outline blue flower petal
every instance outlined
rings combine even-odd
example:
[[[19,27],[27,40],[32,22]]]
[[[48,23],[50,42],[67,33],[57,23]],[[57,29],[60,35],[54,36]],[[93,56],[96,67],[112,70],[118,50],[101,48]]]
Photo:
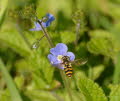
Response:
[[[50,26],[51,22],[55,19],[53,15],[48,13],[48,14],[45,15],[49,18],[48,19],[46,22],[42,22],[42,26],[45,28],[49,26]],[[42,30],[42,29],[39,23],[38,22],[34,22],[35,28],[29,30],[32,31],[37,31]],[[40,19],[39,21],[41,21]]]
[[[52,14],[48,13],[45,15],[50,19],[52,17],[54,17]]]
[[[46,26],[50,26],[50,23],[54,20],[55,20],[54,16],[53,15],[48,13],[48,14],[45,15],[49,18],[48,19],[46,22]]]
[[[74,61],[75,57],[74,53],[70,52],[66,52],[68,53],[65,55],[70,57],[70,61]]]
[[[57,58],[58,57],[53,56],[55,55],[50,54],[49,53],[48,58],[52,65],[53,64],[60,64],[61,62],[62,61],[58,61]]]
[[[60,61],[58,61],[56,57],[54,55],[50,54],[49,53],[48,58],[52,65],[59,68],[60,69],[64,69],[64,68]]]
[[[60,69],[64,70],[64,64],[63,66],[61,59],[60,61],[60,57],[58,57],[58,55],[67,56],[71,57],[70,58],[70,61],[74,61],[75,57],[74,53],[70,52],[67,52],[68,49],[66,45],[62,43],[58,43],[60,44],[57,44],[55,48],[50,49],[51,54],[48,55],[48,57],[52,65]]]
[[[55,19],[49,19],[46,23],[46,27],[50,26],[51,22]]]
[[[35,28],[40,28],[41,27],[39,23],[38,22],[34,22]],[[39,19],[39,21],[40,21],[40,20]]]
[[[52,54],[56,56],[60,54],[57,53],[57,50],[55,48],[51,48],[50,51]]]
[[[47,19],[52,19],[52,21],[55,19],[53,15],[48,13],[45,15],[49,18]]]
[[[45,29],[47,27],[45,22],[42,22],[42,25]]]
[[[35,28],[29,30],[32,31],[38,31],[42,30],[42,29],[39,23],[38,22],[34,22],[35,26]],[[46,27],[46,23],[42,22],[42,26],[45,28]]]
[[[29,30],[32,31],[37,31],[42,30],[42,29],[39,23],[38,22],[34,22],[35,28]]]
[[[34,29],[30,29],[30,31],[39,31],[43,29],[40,28],[32,28]]]
[[[57,58],[51,54],[50,55],[49,53],[48,58],[51,63],[52,64],[56,62],[57,60]]]
[[[64,66],[61,64],[54,64],[52,65],[60,69],[64,70]]]
[[[57,44],[55,48],[50,49],[50,52],[54,55],[56,56],[61,55],[65,55],[66,54],[68,49],[66,45],[62,43],[58,43],[60,44]]]

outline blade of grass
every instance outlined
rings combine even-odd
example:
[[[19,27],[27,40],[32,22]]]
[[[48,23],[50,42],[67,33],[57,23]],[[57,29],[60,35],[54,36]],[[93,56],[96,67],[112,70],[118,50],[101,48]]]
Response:
[[[0,60],[0,69],[2,73],[4,79],[8,88],[9,92],[10,92],[12,101],[23,101],[17,88],[16,87],[16,86],[13,81],[11,77],[3,63],[1,59]]]
[[[8,0],[0,0],[0,28],[3,22],[3,20],[5,16],[7,10],[8,4]]]

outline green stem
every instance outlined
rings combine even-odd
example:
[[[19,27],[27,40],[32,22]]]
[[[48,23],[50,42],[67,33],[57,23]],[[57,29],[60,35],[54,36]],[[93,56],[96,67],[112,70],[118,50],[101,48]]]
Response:
[[[40,25],[44,34],[46,37],[49,43],[51,48],[54,47],[54,46],[51,39],[49,35],[42,25],[42,24],[38,19],[38,22]]]
[[[76,25],[76,36],[75,45],[77,46],[79,38],[79,33],[80,23],[79,21]]]
[[[14,83],[14,82],[11,77],[3,63],[1,59],[0,60],[0,70],[2,73],[7,86],[9,91],[10,92],[12,101],[23,101],[19,92],[19,91]]]
[[[71,84],[70,86],[71,82],[70,84],[70,79],[66,77],[65,73],[63,72],[65,71],[60,70],[60,73],[63,80],[63,82],[67,91],[69,95],[70,100],[73,101],[71,89]]]
[[[73,101],[72,99],[72,95],[70,85],[70,83],[66,77],[65,73],[63,72],[65,71],[60,70],[60,73],[64,83],[66,89],[69,95],[70,100]],[[51,48],[54,47],[54,46],[51,39],[49,35],[42,25],[42,23],[38,20],[37,20],[40,25],[45,36],[47,38],[48,42],[49,43]]]
[[[119,80],[120,72],[120,61],[119,63],[120,59],[120,53],[118,53],[116,58],[114,60],[115,68],[114,72],[113,81],[114,84],[118,84],[120,79]]]
[[[46,36],[44,34],[42,37],[35,42],[33,43],[32,48],[39,48],[39,45],[41,44],[39,44],[41,40]]]
[[[93,79],[93,70],[91,66],[89,65],[88,64],[89,69],[88,70],[88,76],[92,81]]]

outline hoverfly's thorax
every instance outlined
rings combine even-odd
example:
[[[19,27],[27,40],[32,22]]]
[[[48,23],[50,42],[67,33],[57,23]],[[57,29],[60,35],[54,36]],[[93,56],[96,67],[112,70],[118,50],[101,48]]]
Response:
[[[63,63],[65,63],[70,62],[70,58],[67,56],[63,56],[62,59]]]

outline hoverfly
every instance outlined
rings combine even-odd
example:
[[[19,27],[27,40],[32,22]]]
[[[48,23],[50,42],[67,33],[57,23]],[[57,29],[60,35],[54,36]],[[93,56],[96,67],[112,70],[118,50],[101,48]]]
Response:
[[[72,77],[73,71],[72,64],[80,65],[84,65],[87,61],[87,59],[79,59],[72,61],[70,61],[70,57],[68,56],[63,56],[61,60],[62,60],[62,65],[63,63],[65,73],[68,77]]]

